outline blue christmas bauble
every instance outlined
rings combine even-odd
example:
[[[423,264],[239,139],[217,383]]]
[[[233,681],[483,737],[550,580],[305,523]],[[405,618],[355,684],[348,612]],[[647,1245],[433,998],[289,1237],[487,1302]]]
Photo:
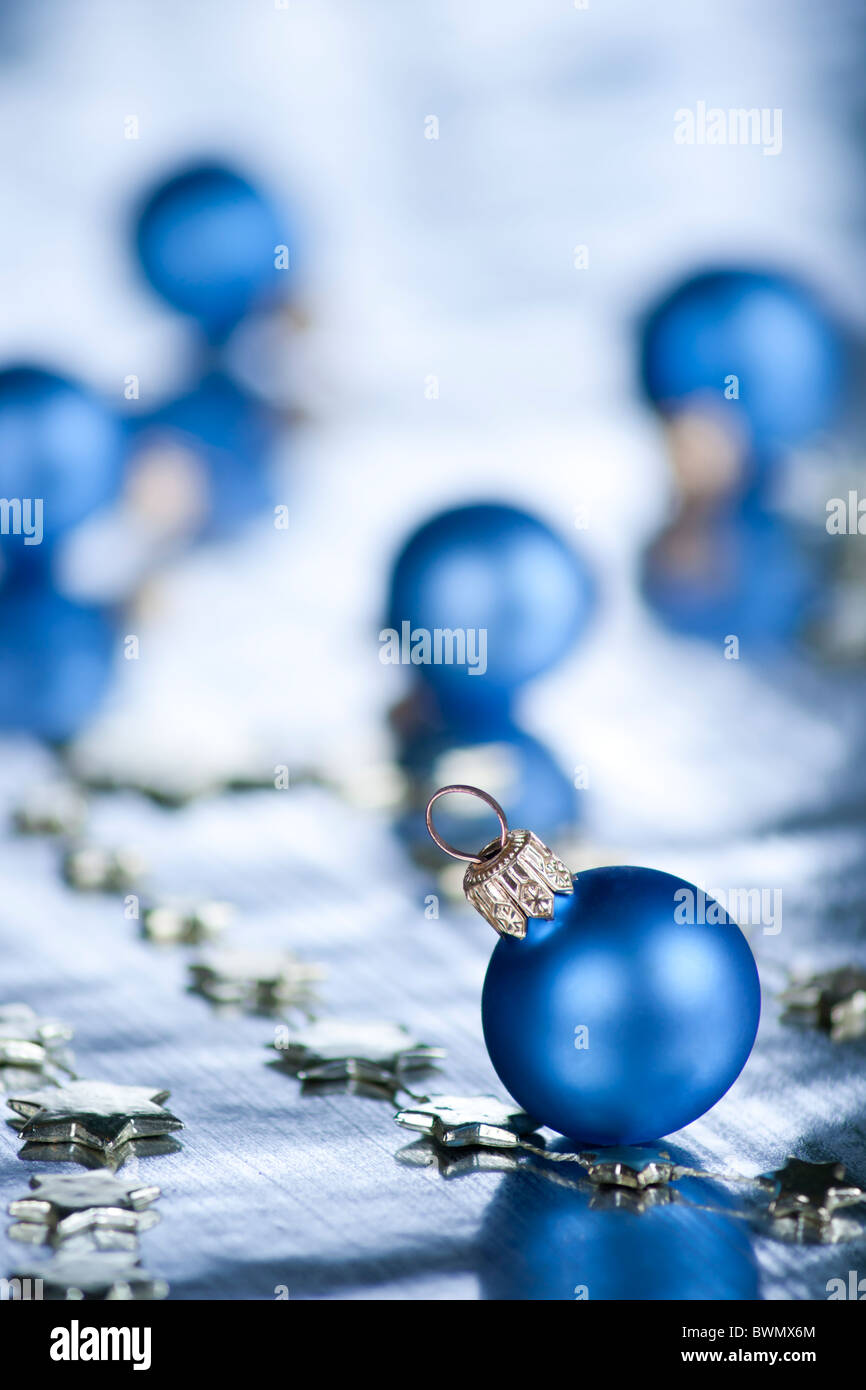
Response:
[[[25,731],[52,742],[66,742],[95,714],[109,686],[115,650],[115,633],[109,617],[102,609],[77,604],[52,591],[45,582],[32,582],[34,575],[22,581],[18,576],[0,586],[0,729]]]
[[[117,495],[121,485],[124,460],[124,434],[118,419],[91,393],[70,380],[35,366],[19,365],[0,370],[0,496],[40,504],[42,537],[47,545]],[[24,547],[24,534],[3,536],[3,549]]]
[[[275,415],[225,372],[208,370],[190,390],[165,404],[138,425],[138,438],[147,447],[165,443],[189,450],[203,470],[206,494],[199,537],[209,539],[225,536],[263,510],[271,500],[269,468],[276,437]]]
[[[652,1301],[705,1299],[752,1300],[760,1296],[759,1272],[746,1225],[737,1215],[732,1196],[722,1185],[688,1177],[677,1183],[678,1200],[652,1205],[652,1192],[586,1190],[566,1179],[564,1171],[576,1165],[557,1163],[528,1183],[526,1171],[506,1175],[485,1213],[476,1248],[483,1298],[502,1300],[581,1301],[625,1300]],[[673,1152],[674,1162],[694,1168],[693,1155]],[[655,1195],[668,1195],[665,1189],[656,1189]]]
[[[433,688],[447,723],[457,729],[482,719],[486,709],[503,710],[520,686],[561,660],[585,628],[595,605],[595,582],[584,560],[540,520],[512,506],[484,503],[453,508],[434,517],[412,535],[397,558],[391,583],[387,620],[406,653],[406,664]],[[435,634],[461,634],[466,644],[463,661],[446,658],[454,649],[450,638],[441,640],[439,661]],[[427,634],[426,652],[421,640]]]
[[[145,273],[153,288],[176,309],[194,318],[212,341],[225,338],[247,313],[285,296],[287,270],[279,264],[281,246],[294,254],[276,211],[250,183],[233,170],[217,164],[206,164],[181,171],[153,191],[139,213],[136,232],[138,254]]]
[[[399,761],[408,779],[413,809],[400,816],[398,830],[414,852],[430,849],[423,810],[433,790],[447,780],[445,766],[470,763],[484,772],[485,784],[493,788],[498,798],[508,804],[519,824],[532,825],[543,838],[554,839],[573,828],[578,819],[578,792],[545,745],[513,725],[497,727],[495,741],[482,739],[472,742],[452,734],[434,733],[417,736],[400,747]],[[439,828],[446,841],[473,844],[483,842],[490,811],[477,802],[463,797],[460,802],[443,808],[439,816]]]
[[[678,564],[675,557],[676,533],[664,532],[647,551],[642,562],[641,589],[648,603],[669,628],[681,634],[723,643],[729,635],[736,635],[743,648],[788,643],[821,614],[826,597],[817,553],[808,549],[790,523],[754,505],[735,512],[730,510],[709,520],[692,540],[688,563]]]
[[[605,1145],[644,1143],[683,1128],[711,1108],[735,1081],[751,1052],[760,1016],[760,988],[754,959],[743,934],[718,905],[678,877],[646,868],[614,867],[594,869],[574,876],[572,894],[556,893],[551,919],[529,918],[525,937],[503,936],[493,952],[484,984],[482,1007],[484,1036],[495,1070],[512,1097],[540,1122],[581,1143]]]
[[[641,371],[646,394],[666,413],[707,406],[723,421],[737,422],[756,470],[830,423],[839,404],[846,372],[846,349],[841,332],[820,299],[785,275],[740,269],[720,268],[703,272],[684,282],[652,309],[643,326]]]

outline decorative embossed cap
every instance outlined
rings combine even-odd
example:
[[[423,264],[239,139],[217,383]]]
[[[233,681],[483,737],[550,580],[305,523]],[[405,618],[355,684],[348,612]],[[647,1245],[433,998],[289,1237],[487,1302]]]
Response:
[[[522,938],[526,935],[528,918],[551,919],[554,913],[554,895],[573,893],[572,877],[564,863],[530,831],[523,829],[509,830],[504,812],[491,796],[477,788],[463,784],[448,786],[437,791],[428,803],[426,817],[428,831],[437,845],[451,856],[469,862],[462,884],[467,898],[481,915],[501,934]],[[432,806],[441,796],[452,793],[463,793],[478,797],[494,810],[500,822],[501,835],[474,855],[455,849],[440,837],[432,823]]]

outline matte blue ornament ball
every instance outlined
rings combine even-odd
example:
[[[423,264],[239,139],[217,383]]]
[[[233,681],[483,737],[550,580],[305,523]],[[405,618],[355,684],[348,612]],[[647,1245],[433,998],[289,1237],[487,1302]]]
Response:
[[[0,589],[0,729],[27,732],[51,742],[62,743],[74,736],[96,714],[110,686],[117,637],[109,614],[101,609],[72,602],[29,575],[23,578],[16,575]]]
[[[736,268],[717,268],[700,273],[679,285],[652,309],[642,327],[642,379],[649,398],[668,414],[701,401],[717,405],[720,418],[736,419],[744,431],[753,462],[759,467],[831,424],[844,388],[847,350],[840,328],[819,297],[787,275]],[[739,398],[725,395],[726,383],[736,376]]]
[[[470,664],[428,664],[411,668],[434,689],[448,723],[455,728],[488,705],[500,712],[520,686],[560,661],[583,632],[595,607],[596,586],[586,561],[543,522],[517,508],[503,504],[481,503],[453,508],[433,517],[410,537],[395,562],[388,607],[388,625],[400,634],[407,623],[410,631],[455,630],[485,634],[484,670],[472,671]]]
[[[663,535],[643,556],[640,588],[649,604],[669,628],[683,635],[722,643],[729,634],[736,634],[744,648],[788,643],[822,615],[827,601],[817,554],[803,546],[802,539],[786,520],[755,505],[717,516],[707,526],[700,569],[684,572],[671,567],[666,560]]]
[[[495,948],[486,975],[482,1003],[484,1036],[493,1065],[507,1090],[534,1119],[584,1144],[615,1145],[647,1142],[681,1129],[701,1116],[721,1098],[740,1074],[754,1043],[760,1015],[760,987],[753,955],[739,927],[711,900],[680,878],[643,867],[604,867],[575,875],[573,895],[556,895],[552,920],[530,919],[525,938],[502,937]]]
[[[139,259],[150,284],[171,306],[195,319],[214,342],[224,338],[252,309],[261,307],[285,294],[287,270],[277,266],[277,247],[289,245],[277,212],[252,184],[235,171],[216,163],[187,168],[154,189],[138,214],[136,236]]]
[[[518,824],[532,825],[542,839],[554,840],[573,827],[579,819],[578,796],[575,786],[543,743],[513,725],[496,729],[495,740],[471,742],[455,735],[437,734],[416,737],[401,747],[399,760],[412,788],[414,808],[399,817],[398,830],[414,852],[429,851],[430,842],[423,812],[417,806],[426,803],[433,790],[442,783],[442,760],[454,763],[474,757],[487,763],[488,783],[495,770],[496,796],[508,804]],[[439,830],[446,840],[460,844],[482,844],[488,830],[489,810],[470,798],[460,798],[461,807],[445,802],[438,814]]]
[[[0,495],[6,498],[42,500],[43,540],[49,543],[117,496],[122,482],[125,444],[121,421],[92,393],[71,380],[39,367],[21,364],[0,371]],[[4,537],[4,548],[17,543],[17,537]]]
[[[277,437],[277,422],[274,413],[255,398],[233,378],[223,371],[207,370],[189,390],[165,404],[139,424],[138,437],[145,446],[166,443],[189,450],[203,468],[207,496],[200,536],[206,539],[225,537],[266,508],[271,500],[270,464]]]

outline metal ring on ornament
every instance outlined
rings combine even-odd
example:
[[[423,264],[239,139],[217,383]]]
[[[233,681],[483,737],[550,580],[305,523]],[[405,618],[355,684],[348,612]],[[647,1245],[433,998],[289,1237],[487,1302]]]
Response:
[[[430,799],[426,809],[426,826],[431,837],[438,847],[453,858],[473,864],[482,863],[491,847],[486,847],[486,851],[481,854],[460,851],[441,838],[433,825],[432,810],[434,803],[442,796],[453,793],[461,793],[476,797],[484,802],[495,812],[500,824],[500,834],[497,851],[505,847],[509,833],[505,813],[493,797],[477,787],[463,784],[454,784],[438,789]],[[491,846],[496,846],[497,842],[493,841]]]

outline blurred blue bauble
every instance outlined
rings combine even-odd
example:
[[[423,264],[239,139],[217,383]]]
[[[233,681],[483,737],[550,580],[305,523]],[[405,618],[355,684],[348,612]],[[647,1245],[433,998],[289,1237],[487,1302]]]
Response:
[[[505,1176],[485,1213],[478,1243],[482,1296],[492,1300],[590,1301],[754,1300],[760,1297],[759,1273],[746,1225],[736,1214],[730,1195],[721,1186],[694,1178],[678,1182],[676,1201],[665,1187],[639,1193],[580,1190],[563,1179],[563,1169],[574,1165],[556,1164],[555,1180],[527,1182],[526,1171]]]
[[[596,603],[595,580],[581,557],[539,520],[511,506],[485,503],[453,508],[434,517],[412,535],[396,559],[388,605],[388,625],[399,634],[421,631],[430,634],[458,630],[468,639],[466,664],[435,663],[409,666],[432,687],[446,720],[457,727],[488,708],[502,710],[521,685],[552,667],[582,634]]]
[[[139,214],[136,229],[138,255],[147,278],[155,290],[177,310],[194,318],[213,342],[225,338],[247,313],[284,297],[289,270],[277,268],[278,247],[287,246],[287,236],[275,209],[248,181],[227,167],[207,164],[186,169],[158,186],[149,196]]]
[[[119,420],[92,394],[71,381],[37,367],[22,365],[0,370],[0,496],[9,499],[41,500],[43,537],[48,545],[99,507],[113,500],[120,490],[124,461],[124,434]],[[3,535],[2,548],[35,550],[36,546],[23,547],[23,537]]]
[[[672,533],[664,533],[644,555],[641,589],[650,607],[665,625],[682,635],[723,643],[728,636],[735,635],[743,647],[783,646],[796,638],[821,613],[823,589],[817,555],[804,547],[801,536],[785,521],[754,506],[712,518],[691,542],[697,552],[684,567],[674,559]]]
[[[451,779],[444,760],[453,767],[470,768],[472,777],[490,787],[498,800],[508,806],[517,826],[531,825],[540,838],[552,841],[574,827],[578,819],[578,792],[544,745],[513,725],[496,729],[496,742],[480,740],[472,744],[454,735],[438,734],[417,737],[404,745],[398,758],[412,789],[411,801],[417,808],[402,817],[399,828],[412,849],[426,856],[431,844],[422,808],[436,789]],[[451,844],[479,846],[489,837],[489,810],[475,798],[455,797],[444,801],[437,816],[437,828]]]
[[[100,609],[82,606],[63,598],[44,584],[9,578],[0,585],[0,729],[27,732],[52,742],[63,742],[75,735],[97,710],[109,686],[115,650],[115,633],[107,613]]]
[[[203,472],[205,496],[200,537],[210,539],[227,535],[267,507],[271,502],[270,461],[276,438],[276,421],[273,412],[222,371],[209,371],[186,393],[164,405],[138,427],[140,439],[145,446],[166,444],[188,450]]]
[[[493,1065],[507,1090],[537,1121],[580,1143],[606,1145],[643,1143],[674,1132],[700,1117],[724,1095],[742,1070],[754,1043],[760,1015],[760,988],[754,959],[744,936],[716,903],[676,876],[645,868],[604,867],[577,874],[572,895],[556,894],[552,920],[530,919],[525,938],[502,936],[495,948],[486,975],[482,1003],[484,1036]]]
[[[642,330],[642,378],[648,396],[666,414],[692,407],[715,406],[720,419],[731,419],[742,430],[754,463],[771,460],[830,424],[839,405],[844,383],[846,350],[840,330],[817,297],[784,275],[736,269],[715,269],[688,279],[653,308]],[[725,399],[726,385],[734,375],[738,380],[739,399]]]

